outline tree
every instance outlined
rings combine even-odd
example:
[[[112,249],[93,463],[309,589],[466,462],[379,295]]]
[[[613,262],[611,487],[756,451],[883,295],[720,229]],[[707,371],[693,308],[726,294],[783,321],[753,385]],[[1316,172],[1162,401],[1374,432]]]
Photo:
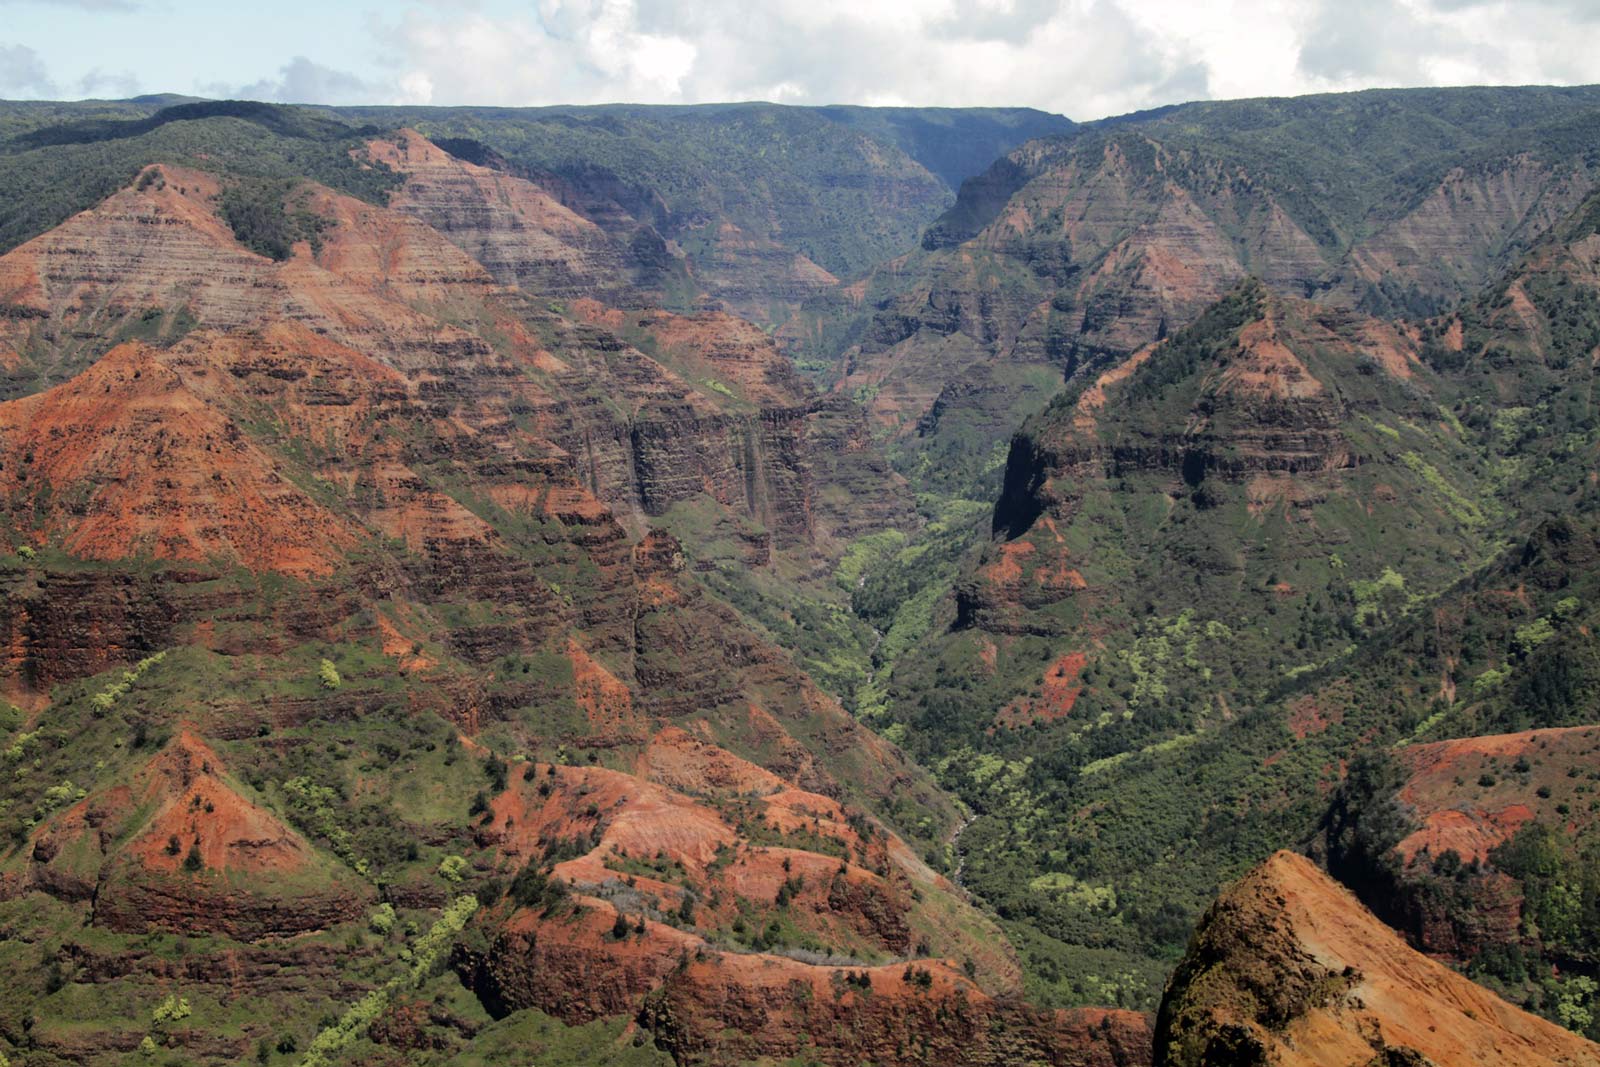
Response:
[[[322,659],[319,668],[319,681],[323,689],[331,691],[340,688],[342,680],[334,663],[328,659]]]

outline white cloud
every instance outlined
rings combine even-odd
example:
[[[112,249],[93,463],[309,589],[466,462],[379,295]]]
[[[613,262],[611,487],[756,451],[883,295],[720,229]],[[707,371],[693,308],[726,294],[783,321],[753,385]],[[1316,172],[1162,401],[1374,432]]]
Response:
[[[1392,54],[1386,57],[1390,75],[1418,85],[1483,84],[1576,84],[1600,81],[1600,8],[1591,0],[1364,0],[1378,26],[1390,18],[1407,26],[1414,43],[1414,57]],[[1319,16],[1324,20],[1343,18],[1344,0],[1322,0]]]
[[[49,7],[70,8],[92,12],[131,12],[139,10],[142,5],[134,0],[0,0],[0,8],[33,5]]]
[[[300,55],[248,85],[206,86],[203,91],[301,102],[523,105],[624,101],[678,103],[762,99],[801,104],[1029,105],[1084,119],[1198,98],[1274,95],[1401,85],[1600,82],[1600,0],[763,0],[409,0],[365,16],[366,35],[347,34],[336,70]],[[32,96],[76,81],[40,68],[8,62],[0,81]],[[106,10],[129,7],[134,0],[0,0],[0,7],[39,4]],[[111,76],[95,72],[85,84],[109,85]]]
[[[49,98],[57,95],[56,86],[39,54],[33,49],[23,45],[0,44],[0,97],[39,98]]]
[[[434,103],[535,104],[615,101],[672,102],[766,99],[795,103],[1029,104],[1085,116],[1149,105],[1155,98],[1206,95],[1209,73],[1205,57],[1187,53],[1181,43],[1152,35],[1114,0],[883,0],[776,0],[763,4],[716,0],[687,4],[656,0],[541,0],[536,13],[499,18],[480,12],[449,15],[417,8],[378,26],[379,51],[390,59],[395,94]]]
[[[386,102],[394,98],[387,86],[371,84],[353,74],[318,64],[302,56],[296,56],[280,69],[277,77],[264,79],[240,87],[212,86],[207,90],[223,96],[288,103],[355,104]]]
[[[76,86],[78,95],[87,98],[116,99],[132,97],[141,93],[141,82],[131,71],[107,71],[100,68],[95,68],[77,80]]]

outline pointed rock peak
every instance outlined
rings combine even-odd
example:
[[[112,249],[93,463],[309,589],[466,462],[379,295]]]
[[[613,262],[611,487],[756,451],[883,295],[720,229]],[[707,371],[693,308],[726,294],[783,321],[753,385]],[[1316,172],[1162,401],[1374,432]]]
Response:
[[[1156,1062],[1181,1067],[1221,1063],[1308,1067],[1312,1065],[1428,1062],[1463,1067],[1574,1067],[1600,1062],[1600,1046],[1523,1011],[1415,950],[1359,903],[1355,896],[1302,856],[1280,851],[1225,892],[1204,918],[1166,992],[1157,1025]]]
[[[189,869],[283,872],[304,868],[314,858],[308,843],[274,814],[250,801],[225,777],[220,758],[204,740],[185,727],[147,765],[146,796],[157,805],[151,820],[128,845],[129,856],[146,868],[174,870],[187,863]]]
[[[397,170],[408,173],[422,167],[443,165],[451,162],[451,156],[413,128],[403,127],[387,138],[376,138],[367,144],[368,154],[374,161],[384,163]]]
[[[149,767],[159,776],[180,790],[186,788],[200,778],[219,779],[223,772],[223,765],[218,756],[202,738],[189,727],[182,727],[151,761]]]

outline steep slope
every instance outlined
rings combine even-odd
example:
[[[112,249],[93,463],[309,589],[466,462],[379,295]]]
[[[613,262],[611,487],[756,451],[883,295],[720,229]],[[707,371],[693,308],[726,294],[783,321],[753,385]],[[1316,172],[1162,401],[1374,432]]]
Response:
[[[575,196],[607,200],[691,250],[702,241],[715,249],[730,231],[791,255],[798,253],[833,274],[854,274],[914,244],[919,227],[945,205],[963,179],[977,173],[1000,153],[1031,138],[1072,128],[1068,119],[1023,109],[807,108],[758,103],[683,107],[626,105],[524,109],[344,108],[338,113],[360,120],[415,126],[428,136],[474,139],[504,158],[565,183]]]
[[[1418,599],[1449,584],[1484,551],[1483,464],[1464,433],[1445,419],[1429,393],[1440,388],[1406,332],[1353,313],[1277,296],[1251,281],[1206,312],[1196,324],[1064,393],[1014,439],[992,539],[963,561],[952,597],[932,610],[928,638],[894,660],[881,720],[980,814],[958,843],[964,879],[1026,934],[1032,979],[1069,1003],[1103,996],[1099,982],[1142,1004],[1219,877],[1310,830],[1323,759],[1306,752],[1281,769],[1283,737],[1322,737],[1339,708],[1278,714],[1274,700],[1281,689],[1395,622]],[[1341,740],[1374,724],[1350,712]],[[1298,775],[1292,791],[1279,791],[1278,774]]]
[[[664,315],[654,320],[674,336],[663,365],[592,321],[575,321],[495,284],[485,270],[409,213],[415,178],[401,188],[402,213],[388,212],[327,191],[297,193],[299,208],[322,220],[317,251],[278,265],[242,250],[214,211],[215,181],[191,171],[158,167],[127,191],[0,259],[6,301],[15,311],[0,336],[9,388],[15,392],[74,373],[121,336],[171,344],[197,325],[232,331],[291,320],[414,378],[426,372],[435,382],[412,381],[409,391],[440,390],[452,363],[493,358],[516,384],[516,397],[473,391],[454,381],[443,390],[478,428],[507,425],[489,414],[512,403],[527,414],[550,462],[564,452],[574,473],[627,517],[660,516],[676,503],[705,493],[768,526],[785,549],[833,548],[833,535],[850,536],[852,487],[874,474],[862,427],[847,405],[817,397],[791,373],[769,340],[733,319],[711,315],[677,327]],[[476,240],[546,249],[534,228],[510,216],[490,218]],[[445,159],[443,153],[416,140],[418,158]],[[851,455],[870,465],[864,476],[849,470]],[[756,384],[769,378],[781,383],[777,390]],[[836,474],[844,493],[830,492]],[[757,392],[742,396],[747,379]]]
[[[220,933],[243,941],[328,928],[361,917],[373,901],[373,888],[323,854],[268,810],[245,798],[229,780],[219,756],[193,733],[181,732],[125,781],[104,786],[43,824],[11,862],[9,896],[29,887],[69,900],[91,899],[94,926],[132,932],[155,930]]]
[[[1284,1064],[1351,1065],[1433,1063],[1459,1065],[1581,1065],[1600,1059],[1600,1047],[1522,1011],[1409,948],[1345,890],[1302,857],[1281,851],[1224,893],[1205,918],[1164,999],[1157,1026],[1156,1063],[1182,1067],[1193,1064]]]
[[[1272,296],[1261,284],[1249,284],[1212,308],[1194,327],[1137,354],[1119,368],[1062,395],[1015,439],[994,521],[996,538],[959,594],[956,627],[994,635],[1072,635],[1081,651],[1143,614],[1175,616],[1185,604],[1204,603],[1194,620],[1231,625],[1267,610],[1296,610],[1365,575],[1376,581],[1405,536],[1415,571],[1405,581],[1437,585],[1474,556],[1483,515],[1472,499],[1473,457],[1428,402],[1414,348],[1404,334],[1369,320]],[[1356,609],[1375,623],[1379,605]],[[1293,632],[1270,639],[1292,643]]]
[[[582,292],[625,305],[730,310],[762,323],[782,322],[806,299],[915,244],[919,229],[948,205],[961,181],[1028,138],[1073,128],[1065,118],[1025,109],[799,108],[760,104],[665,108],[623,106],[525,109],[355,108],[314,110],[242,101],[190,101],[150,96],[133,101],[3,105],[0,116],[0,251],[46,231],[110,194],[152,161],[183,162],[207,171],[283,180],[309,176],[373,202],[381,202],[396,178],[387,167],[358,164],[360,141],[407,125],[442,139],[456,160],[410,195],[410,209],[430,211],[503,282],[519,272],[549,298]],[[488,221],[485,211],[531,227],[520,242],[472,232]],[[482,194],[514,177],[521,186],[502,207]]]
[[[279,1056],[336,1031],[342,999],[390,996],[434,981],[434,964],[466,920],[453,896],[490,906],[465,936],[497,939],[484,973],[514,976],[552,951],[599,986],[632,982],[632,964],[595,933],[619,874],[652,924],[677,914],[692,881],[705,947],[738,956],[650,1031],[685,1062],[702,1062],[732,996],[766,997],[798,976],[822,991],[846,964],[880,970],[903,996],[940,976],[932,1019],[981,1002],[980,1018],[1016,1019],[1024,1048],[1079,1051],[1087,1063],[1142,1063],[1148,1027],[1140,1016],[1056,1016],[987,1000],[1016,990],[1018,968],[994,926],[916,855],[956,823],[955,807],[897,748],[873,735],[696,577],[697,552],[649,522],[687,506],[757,530],[777,568],[825,568],[857,531],[906,512],[855,408],[815,394],[756,329],[724,315],[615,311],[588,299],[560,309],[506,285],[420,217],[302,182],[273,195],[304,236],[281,261],[245,251],[221,217],[231,185],[162,163],[107,202],[0,259],[15,306],[18,399],[0,404],[5,665],[8,776],[0,805],[12,841],[0,907],[9,936],[0,966],[37,1023],[26,1035],[0,1018],[0,1037],[67,1061],[112,1062],[145,1039],[202,1062],[236,1062],[275,1030]],[[533,941],[501,938],[505,880],[533,860],[533,873],[593,899],[587,922],[544,923]],[[487,992],[483,1005],[546,1010],[575,1024],[647,1010],[641,999],[579,1014],[543,994]],[[790,1054],[805,1017],[755,1033],[739,1058]],[[183,329],[153,331],[95,354],[155,301]],[[875,1055],[917,1038],[889,1013],[871,1012]],[[712,764],[755,789],[706,792],[687,768]],[[160,984],[177,972],[206,1022],[173,1027],[191,1008]],[[814,946],[831,967],[744,950]],[[210,935],[202,945],[132,940],[179,927]],[[594,839],[563,862],[553,857],[578,833]],[[905,811],[915,847],[886,821]],[[961,1044],[955,1025],[928,1038]],[[318,955],[343,940],[349,959]]]
[[[863,398],[877,419],[919,451],[964,461],[972,478],[995,441],[1008,433],[1007,414],[1035,412],[1059,383],[1086,367],[1094,373],[1189,323],[1248,274],[1278,292],[1378,314],[1431,314],[1473,294],[1574,208],[1593,187],[1592,166],[1582,148],[1599,115],[1592,90],[1375,91],[1322,97],[1199,104],[1105,121],[1019,147],[965,186],[958,202],[924,234],[924,250],[884,265],[848,293],[819,298],[784,328],[790,343],[817,360],[836,358],[836,387]]]
[[[1592,195],[1535,242],[1501,278],[1453,314],[1432,321],[1425,336],[1424,358],[1456,386],[1455,411],[1480,438],[1497,465],[1504,495],[1522,507],[1553,515],[1594,506],[1590,474],[1598,444],[1594,426],[1596,395],[1595,351],[1600,345],[1600,197]]]
[[[401,130],[392,141],[375,141],[369,146],[370,159],[405,175],[407,179],[389,203],[392,208],[417,216],[452,240],[502,284],[519,286],[552,299],[595,298],[614,305],[663,305],[667,254],[660,237],[647,229],[637,230],[625,241],[571,210],[539,186],[504,172],[456,158],[413,131]],[[657,257],[640,256],[635,247],[653,243],[662,247]]]
[[[1421,825],[1395,846],[1408,861],[1424,851],[1436,858],[1451,850],[1464,862],[1485,861],[1493,850],[1531,821],[1544,821],[1559,825],[1563,832],[1581,842],[1589,833],[1595,816],[1580,799],[1586,758],[1600,745],[1600,726],[1580,726],[1449,740],[1417,745],[1404,749],[1400,755],[1408,773],[1397,798]],[[1475,786],[1455,785],[1456,778],[1471,778]],[[1484,778],[1496,779],[1493,785],[1482,784]],[[1509,771],[1502,780],[1499,774],[1503,767]]]
[[[0,407],[0,448],[11,460],[0,476],[5,509],[27,542],[58,541],[66,551],[85,558],[118,559],[144,554],[164,559],[199,561],[216,554],[235,558],[248,567],[300,576],[331,573],[339,556],[361,538],[353,524],[330,511],[284,476],[285,465],[249,439],[236,422],[198,396],[152,349],[132,341],[112,351],[82,375],[47,392]],[[46,511],[36,507],[37,493],[78,495],[78,500]]]
[[[251,101],[202,101],[156,96],[130,101],[0,105],[0,124],[9,134],[0,144],[0,250],[4,251],[51,230],[117,192],[153,163],[183,164],[216,177],[223,175],[273,182],[310,178],[368,202],[381,202],[396,180],[389,170],[364,165],[352,154],[376,129],[360,129],[313,110]]]
[[[920,228],[947,206],[962,181],[1028,138],[1073,128],[1067,119],[1023,109],[803,108],[758,104],[687,107],[602,106],[525,109],[347,108],[338,112],[357,121],[414,126],[462,157],[528,179],[572,210],[601,227],[622,253],[626,276],[649,289],[648,298],[605,299],[630,306],[653,303],[679,309],[727,310],[765,326],[785,322],[805,300],[832,292],[846,279],[915,245]]]
[[[644,756],[649,776],[682,781],[693,797],[615,772],[530,765],[522,781],[492,801],[478,832],[517,874],[508,903],[484,919],[488,942],[457,965],[496,1013],[535,1007],[573,1023],[618,1013],[635,1014],[680,1063],[735,1063],[802,1052],[830,1063],[856,1063],[864,1056],[891,1062],[932,1054],[959,1063],[1007,1062],[1020,1053],[1073,1063],[1122,1064],[1148,1061],[1147,1021],[1134,1013],[1045,1013],[991,1000],[946,959],[908,965],[905,957],[952,949],[964,952],[969,976],[1010,964],[985,953],[978,932],[954,927],[975,921],[950,908],[950,884],[827,797],[807,792],[682,730],[670,729],[654,737]],[[918,1027],[916,1019],[958,1017],[955,1026]],[[604,982],[584,980],[599,965]]]

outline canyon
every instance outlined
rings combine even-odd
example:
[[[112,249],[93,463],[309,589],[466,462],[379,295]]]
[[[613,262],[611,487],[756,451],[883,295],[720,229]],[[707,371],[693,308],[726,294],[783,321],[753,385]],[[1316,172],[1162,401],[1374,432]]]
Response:
[[[1596,1063],[1595,685],[1600,679],[1593,372],[1600,357],[1600,193],[1570,133],[1600,119],[1592,90],[1429,90],[1198,105],[1084,124],[1021,109],[305,109],[239,102],[126,101],[53,113],[10,107],[0,154],[0,816],[0,1063],[511,1063],[747,1064],[1399,1065]]]

